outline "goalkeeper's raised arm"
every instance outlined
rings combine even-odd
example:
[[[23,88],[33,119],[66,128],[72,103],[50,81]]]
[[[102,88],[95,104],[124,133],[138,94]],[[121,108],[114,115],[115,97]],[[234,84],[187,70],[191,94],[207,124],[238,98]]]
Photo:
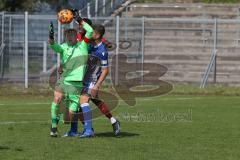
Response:
[[[56,52],[61,54],[63,51],[62,47],[58,44],[56,42],[55,44],[54,37],[54,27],[52,22],[50,22],[49,29],[49,43],[51,48]]]
[[[83,40],[85,43],[89,43],[91,38],[92,38],[93,32],[93,28],[86,22],[81,18],[77,10],[75,9],[70,10],[73,12],[74,18],[79,25],[82,25],[83,28],[86,32],[84,37]]]
[[[84,41],[87,43],[89,43],[90,39],[92,38],[93,32],[93,28],[87,23],[83,21],[82,22],[83,27],[86,31],[86,35],[85,33]]]

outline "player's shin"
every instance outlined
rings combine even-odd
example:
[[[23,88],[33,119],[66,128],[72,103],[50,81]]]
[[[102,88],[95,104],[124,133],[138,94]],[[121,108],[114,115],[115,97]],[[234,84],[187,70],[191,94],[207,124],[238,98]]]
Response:
[[[117,122],[117,121],[112,115],[109,109],[109,108],[106,103],[102,102],[104,103],[102,103],[99,105],[98,106],[98,107],[103,114],[108,118],[110,119],[111,124],[113,124]]]
[[[57,126],[59,119],[58,115],[59,105],[53,102],[52,101],[51,110],[51,116],[52,124],[52,128],[57,128]]]
[[[80,107],[78,113],[79,122],[80,120],[83,126],[84,125],[84,121],[83,114],[81,106]]]
[[[75,133],[79,132],[78,131],[78,112],[77,114],[78,108],[78,104],[74,102],[73,102],[70,107],[69,115],[71,124],[70,132]]]
[[[108,118],[111,119],[112,117],[112,115],[109,110],[107,105],[103,102],[102,103],[98,105],[98,107],[102,113],[103,114]]]
[[[70,116],[70,120],[71,124],[70,132],[75,133],[77,133],[78,129],[78,118],[77,113],[73,112],[69,112]]]
[[[89,103],[83,103],[82,105],[81,103],[81,108],[83,113],[84,123],[84,130],[87,131],[92,131],[92,113],[90,108]]]
[[[111,122],[111,124],[113,124],[117,121],[112,115],[107,104],[101,100],[99,99],[92,99],[92,102],[100,109],[101,113],[105,115]]]

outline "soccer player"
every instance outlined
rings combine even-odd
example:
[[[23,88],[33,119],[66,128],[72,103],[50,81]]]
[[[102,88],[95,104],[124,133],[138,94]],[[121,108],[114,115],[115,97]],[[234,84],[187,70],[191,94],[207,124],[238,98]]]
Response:
[[[78,131],[78,122],[77,124],[78,118],[77,113],[79,105],[79,99],[80,93],[82,89],[82,82],[85,71],[88,53],[88,44],[92,37],[93,31],[92,27],[82,20],[82,18],[78,15],[76,18],[77,22],[83,25],[83,27],[86,31],[85,37],[82,42],[77,42],[77,31],[74,29],[68,29],[65,31],[66,43],[61,44],[57,44],[54,40],[53,36],[49,38],[50,47],[56,52],[60,54],[62,66],[63,68],[63,72],[60,79],[58,80],[57,85],[54,92],[54,100],[51,107],[51,116],[52,122],[50,135],[53,137],[57,137],[58,133],[57,132],[57,126],[59,118],[58,116],[59,106],[64,96],[68,102],[67,106],[69,110],[69,115],[71,126],[70,131],[63,136],[77,136],[78,134],[77,129]]]
[[[83,88],[82,93],[80,99],[81,108],[83,112],[84,124],[84,130],[81,136],[79,137],[92,137],[94,134],[92,128],[92,123],[91,110],[89,106],[89,101],[92,100],[92,102],[96,105],[97,105],[100,110],[105,116],[109,118],[113,126],[114,134],[117,135],[120,133],[120,125],[119,121],[114,118],[110,112],[107,105],[102,101],[98,99],[98,95],[99,87],[100,89],[102,83],[105,79],[109,72],[108,63],[108,53],[105,45],[103,44],[102,39],[105,32],[105,30],[104,26],[100,25],[96,25],[92,28],[94,29],[93,36],[93,42],[90,46],[89,53],[90,54],[87,62],[87,66],[85,75],[83,81]]]
[[[120,125],[119,121],[116,120],[116,118],[114,118],[109,110],[109,108],[107,104],[101,100],[96,98],[90,100],[99,108],[102,113],[103,114],[109,119],[112,125],[114,134],[115,135],[117,136],[120,132]],[[95,37],[93,41],[93,43],[98,43],[103,42],[101,43],[104,47],[104,50],[106,50],[105,46],[109,46],[112,44],[106,40],[103,36],[104,35],[100,36],[98,35],[96,30],[96,36],[98,36],[100,37]],[[81,23],[79,25],[80,32],[77,35],[77,39],[79,42],[83,41],[83,37],[85,37],[86,32]],[[84,121],[82,111],[82,107],[80,107],[79,110],[79,119],[82,123],[84,126]],[[91,26],[92,25],[92,21],[91,20],[87,18],[83,18],[83,21],[87,23]],[[74,13],[77,14],[78,14],[78,12],[77,10],[73,10]],[[59,70],[61,72],[60,75],[63,72],[61,66]],[[97,47],[99,48],[94,51],[96,51],[100,49],[101,51],[101,47]],[[103,26],[104,31],[103,35],[105,33],[105,29]],[[90,110],[90,108],[87,109]],[[93,48],[92,46],[91,48]],[[107,51],[106,52],[107,54]]]
[[[82,41],[84,36],[86,32],[83,28],[83,27],[80,23],[79,27],[80,31],[77,35],[77,37],[78,41]],[[103,43],[107,48],[111,48],[112,47],[112,43],[107,40],[106,38],[102,37],[102,40],[101,40]],[[87,18],[83,18],[83,22],[84,21],[90,25],[91,27],[92,25],[92,21],[91,20]]]
[[[114,118],[109,110],[109,108],[107,104],[99,99],[91,99],[92,102],[99,108],[102,113],[103,114],[109,119],[110,119],[111,124],[112,124],[114,135],[118,135],[120,132],[120,125],[119,121],[118,121]],[[103,37],[103,35],[102,36],[98,38],[98,37],[93,38],[93,43],[98,43],[102,42],[102,44],[106,46],[108,48],[109,46],[110,48],[112,44],[106,40],[107,39]],[[83,28],[83,27],[80,23],[79,27],[80,31],[77,36],[78,41],[82,41],[84,36],[86,32]],[[82,114],[82,109],[80,108],[79,118],[82,123],[84,124]],[[87,18],[83,18],[84,21],[90,25],[92,25],[92,21],[91,20]],[[103,26],[104,32],[103,34],[105,33],[105,29]],[[97,35],[96,33],[95,35]],[[97,34],[97,31],[96,32]],[[96,42],[97,41],[99,42]],[[97,52],[97,49],[96,50]]]

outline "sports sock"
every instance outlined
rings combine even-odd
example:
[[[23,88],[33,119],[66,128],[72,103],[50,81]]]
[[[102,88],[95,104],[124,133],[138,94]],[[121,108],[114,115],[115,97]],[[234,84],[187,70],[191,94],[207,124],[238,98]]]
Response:
[[[71,123],[70,133],[71,132],[77,133],[78,129],[78,117],[76,113],[75,113],[71,116],[73,116]]]
[[[90,103],[83,103],[82,105],[81,103],[81,108],[83,113],[84,123],[84,129],[88,130],[92,130],[92,115],[91,110],[89,104]]]
[[[83,114],[81,106],[79,108],[78,115],[79,119],[84,126],[84,121]]]
[[[114,124],[117,120],[113,117],[110,118],[111,124]]]
[[[57,114],[57,113],[59,109],[59,105],[53,102],[52,101],[51,110],[51,114],[52,124],[52,128],[56,128],[59,120],[59,118]]]
[[[78,113],[77,115],[78,105],[79,107],[78,103],[72,102],[70,105],[69,109],[72,109],[69,111],[71,123],[70,133],[71,132],[77,133],[78,129]]]

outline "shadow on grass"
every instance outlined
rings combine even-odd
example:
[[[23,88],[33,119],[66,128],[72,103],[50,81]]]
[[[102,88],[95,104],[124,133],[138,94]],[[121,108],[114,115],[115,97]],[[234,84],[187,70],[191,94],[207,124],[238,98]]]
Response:
[[[11,149],[7,146],[0,146],[0,150],[8,150]]]
[[[101,133],[95,133],[95,137],[114,137],[118,138],[131,137],[138,136],[141,134],[126,132],[121,132],[120,135],[116,136],[113,135],[113,132],[105,132]]]

